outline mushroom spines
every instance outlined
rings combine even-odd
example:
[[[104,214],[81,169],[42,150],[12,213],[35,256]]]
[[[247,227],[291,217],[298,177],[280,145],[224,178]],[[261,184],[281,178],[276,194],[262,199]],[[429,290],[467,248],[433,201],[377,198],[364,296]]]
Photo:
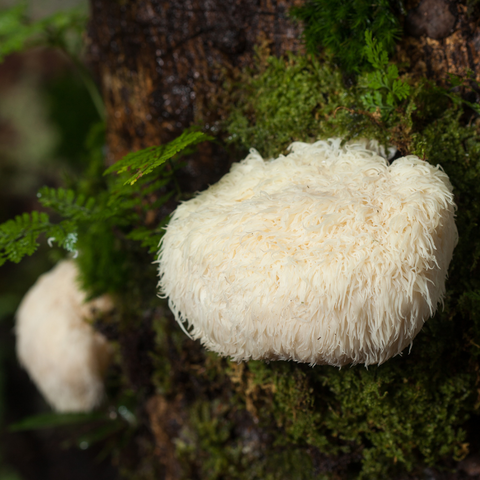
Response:
[[[283,359],[312,363],[326,363],[339,366],[348,363],[380,363],[399,353],[410,343],[443,295],[446,272],[457,240],[451,187],[445,172],[413,156],[398,159],[391,165],[375,150],[369,150],[364,141],[342,147],[339,138],[312,144],[293,143],[290,154],[264,162],[255,150],[216,184],[178,207],[166,231],[159,256],[160,290],[167,297],[176,320],[189,326],[189,333],[210,349],[237,360],[258,359]]]

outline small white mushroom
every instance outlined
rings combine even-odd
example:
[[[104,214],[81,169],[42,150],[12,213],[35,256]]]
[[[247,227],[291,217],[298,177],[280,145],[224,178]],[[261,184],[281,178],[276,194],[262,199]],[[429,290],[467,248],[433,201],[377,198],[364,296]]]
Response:
[[[340,366],[352,363],[381,364],[411,343],[428,317],[433,315],[444,294],[446,273],[457,241],[452,190],[447,174],[415,156],[402,157],[389,165],[378,148],[365,142],[350,143],[342,148],[340,138],[311,144],[293,143],[289,155],[265,162],[255,149],[217,183],[177,208],[166,230],[159,256],[160,294],[169,298],[169,305],[180,325],[207,348],[237,361],[252,359],[277,359]]]
[[[100,403],[104,394],[103,376],[108,366],[111,352],[107,340],[99,333],[95,331],[87,321],[95,311],[104,312],[111,310],[113,306],[111,298],[105,295],[86,303],[86,295],[79,287],[77,281],[78,271],[74,261],[62,261],[51,271],[41,276],[25,296],[17,312],[16,326],[18,358],[46,399],[55,410],[62,412],[78,412],[89,411]]]

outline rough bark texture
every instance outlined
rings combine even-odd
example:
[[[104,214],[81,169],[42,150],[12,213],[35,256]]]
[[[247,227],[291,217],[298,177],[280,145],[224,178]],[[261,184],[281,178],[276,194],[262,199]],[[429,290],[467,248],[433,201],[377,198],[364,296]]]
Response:
[[[472,71],[476,80],[480,82],[480,19],[477,13],[469,10],[467,6],[443,0],[423,0],[419,2],[414,2],[405,19],[405,36],[398,47],[396,60],[408,64],[412,75],[432,78],[441,82],[448,80],[448,73],[460,75],[466,75],[468,71]]]
[[[255,46],[263,42],[270,43],[274,55],[281,55],[289,50],[296,51],[300,48],[299,29],[287,16],[288,10],[295,2],[283,0],[203,0],[122,2],[98,0],[92,2],[89,35],[89,56],[100,80],[107,111],[109,162],[114,162],[129,152],[168,141],[180,134],[183,129],[200,121],[213,129],[224,113],[218,98],[226,72],[244,68],[252,63]],[[205,145],[200,150],[200,155],[189,161],[190,189],[197,190],[217,179],[229,167],[226,153],[219,146]]]
[[[108,162],[113,163],[129,152],[171,140],[187,127],[200,122],[214,131],[225,114],[221,92],[223,83],[229,74],[252,64],[255,46],[266,42],[276,56],[301,49],[300,28],[287,16],[290,6],[301,4],[303,0],[153,0],[132,2],[92,0],[89,34],[89,59],[100,81],[106,105],[108,133]],[[409,64],[412,75],[447,80],[447,73],[463,75],[470,69],[480,81],[480,21],[475,12],[469,12],[466,6],[442,0],[407,1],[408,10],[405,20],[406,35],[397,49],[397,61]],[[201,189],[224,174],[229,165],[228,155],[220,146],[202,145],[195,159],[189,158],[184,185],[191,190]]]

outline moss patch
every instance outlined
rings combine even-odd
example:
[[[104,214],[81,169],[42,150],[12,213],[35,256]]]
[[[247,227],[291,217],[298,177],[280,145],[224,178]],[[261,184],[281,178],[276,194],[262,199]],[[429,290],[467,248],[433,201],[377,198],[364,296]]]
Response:
[[[411,83],[409,98],[399,103],[387,115],[367,109],[365,99],[369,91],[369,75],[360,75],[357,84],[346,86],[340,72],[331,62],[289,55],[286,59],[259,59],[258,66],[248,80],[246,76],[227,124],[230,138],[244,148],[255,146],[266,159],[284,152],[291,141],[308,141],[336,136],[348,139],[359,137],[374,138],[386,145],[394,145],[401,155],[416,154],[435,165],[440,164],[449,176],[454,188],[460,240],[450,269],[444,308],[428,322],[415,341],[411,352],[368,370],[360,366],[339,370],[328,367],[311,368],[294,364],[249,362],[238,375],[239,366],[229,370],[232,381],[241,392],[247,409],[259,418],[262,425],[275,425],[283,431],[277,442],[308,445],[332,457],[351,454],[350,470],[356,471],[355,453],[361,452],[360,478],[384,478],[407,471],[421,471],[423,465],[451,467],[468,453],[470,441],[463,426],[470,416],[478,414],[478,356],[480,352],[480,315],[480,274],[478,266],[480,251],[480,232],[478,224],[480,201],[480,120],[460,95],[452,99],[451,93],[425,81]]]
[[[230,135],[229,140],[234,143],[255,148],[267,159],[282,153],[294,140],[313,141],[318,137],[319,131],[326,118],[333,116],[337,107],[343,105],[350,105],[354,100],[350,91],[343,87],[341,74],[338,70],[324,64],[312,57],[296,57],[290,54],[286,59],[268,57],[263,65],[260,57],[257,66],[257,70],[246,75],[234,86],[235,92],[233,96],[236,106],[232,111],[227,123],[226,129]]]

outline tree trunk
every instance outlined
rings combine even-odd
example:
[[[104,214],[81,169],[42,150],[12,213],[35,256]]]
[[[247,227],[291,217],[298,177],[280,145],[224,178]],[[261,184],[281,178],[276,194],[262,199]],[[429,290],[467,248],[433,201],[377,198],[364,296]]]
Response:
[[[299,51],[299,29],[287,16],[289,7],[295,3],[283,0],[202,0],[126,2],[106,1],[92,1],[89,34],[89,56],[100,81],[107,110],[108,150],[108,162],[114,162],[129,152],[172,140],[186,128],[200,122],[213,130],[225,113],[221,103],[222,84],[228,71],[243,69],[252,64],[255,46],[267,42],[275,55],[281,55],[288,51]],[[189,159],[189,167],[186,171],[190,191],[201,189],[224,174],[230,162],[224,149],[211,145],[203,145],[195,159]]]
[[[302,0],[152,0],[140,1],[91,0],[91,18],[88,35],[89,60],[100,82],[107,111],[107,162],[111,164],[129,152],[170,141],[188,127],[199,123],[216,134],[227,112],[222,88],[226,78],[235,77],[235,72],[252,67],[257,45],[268,46],[273,55],[280,56],[289,51],[302,52],[301,29],[287,14],[290,6],[303,4]],[[192,342],[189,353],[171,366],[180,372],[176,378],[191,386],[179,388],[178,394],[169,398],[159,394],[150,395],[142,409],[156,441],[154,455],[163,479],[179,479],[181,468],[174,454],[179,433],[188,422],[187,408],[189,397],[209,392],[213,404],[218,397],[224,403],[237,394],[246,399],[246,412],[227,411],[228,422],[234,422],[236,435],[249,441],[249,445],[261,453],[265,444],[274,445],[274,439],[256,426],[255,408],[250,401],[261,394],[267,397],[272,393],[269,385],[258,385],[239,367],[227,382],[207,379],[202,372],[203,353],[200,346]],[[471,70],[475,78],[480,82],[480,30],[478,16],[470,14],[466,5],[449,3],[444,0],[407,1],[408,10],[405,14],[405,35],[397,47],[396,62],[408,62],[411,76],[422,76],[444,82],[447,72],[462,75]],[[218,180],[228,169],[234,158],[224,147],[212,143],[200,145],[196,154],[187,157],[187,166],[183,169],[182,187],[191,192],[203,189]],[[347,455],[328,458],[311,446],[308,451],[319,471],[341,471],[342,465],[358,461],[359,453],[355,450]],[[223,415],[222,404],[215,404],[219,418]],[[197,374],[184,373],[191,367]],[[304,366],[296,366],[300,376]]]

